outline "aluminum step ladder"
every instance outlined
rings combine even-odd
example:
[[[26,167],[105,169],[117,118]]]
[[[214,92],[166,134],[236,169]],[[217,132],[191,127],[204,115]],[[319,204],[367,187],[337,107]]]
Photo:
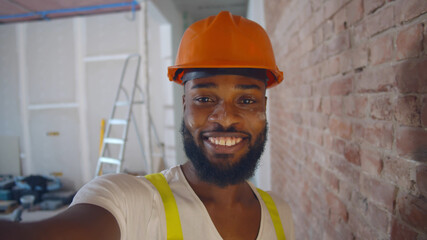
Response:
[[[122,167],[124,160],[125,149],[129,128],[129,124],[131,119],[135,127],[137,138],[139,143],[146,169],[148,169],[148,163],[143,146],[134,115],[133,116],[132,107],[136,104],[144,104],[143,100],[135,101],[135,94],[137,90],[141,95],[141,99],[143,99],[143,93],[137,82],[138,80],[141,58],[140,54],[131,54],[126,59],[123,67],[119,84],[116,94],[115,99],[110,117],[107,122],[106,128],[100,151],[100,156],[97,164],[95,176],[103,175],[103,168],[104,164],[109,164],[115,168],[114,173],[118,173],[122,171]],[[137,62],[136,69],[133,78],[132,86],[130,96],[124,85],[124,81],[129,63],[131,60]],[[115,137],[111,137],[111,129],[116,126],[122,128],[122,133],[120,138]],[[118,156],[109,156],[111,155],[108,150],[108,145],[118,145],[119,149]],[[117,108],[125,108],[125,107],[129,108],[125,112],[124,116],[118,117]],[[121,100],[121,94],[124,94],[126,100]]]

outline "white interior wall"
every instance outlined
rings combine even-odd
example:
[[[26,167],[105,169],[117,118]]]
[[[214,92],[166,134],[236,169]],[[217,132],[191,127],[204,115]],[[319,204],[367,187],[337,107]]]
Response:
[[[265,190],[271,190],[271,173],[270,146],[270,142],[271,141],[267,140],[266,146],[263,154],[260,161],[259,167],[255,174],[254,181],[257,186]],[[264,7],[264,0],[248,0],[248,7],[247,18],[256,22],[265,28]],[[267,103],[267,120],[270,118],[268,109],[268,100]],[[267,89],[267,99],[269,95],[269,91]]]
[[[171,25],[154,4],[149,4],[148,7],[149,18],[148,25],[149,64],[149,97],[150,101],[149,105],[152,113],[152,121],[156,128],[158,137],[163,144],[164,160],[156,156],[153,157],[153,172],[157,172],[169,167],[176,165],[175,142],[175,131],[173,119],[174,114],[173,109],[173,91],[172,84],[168,82],[167,73],[167,67],[171,65],[172,52]],[[155,136],[153,136],[153,143],[156,142]]]
[[[141,3],[142,9],[136,13],[134,21],[130,21],[131,13],[119,13],[45,21],[0,25],[0,94],[1,98],[0,109],[0,135],[12,135],[21,137],[21,151],[24,163],[23,174],[48,174],[52,172],[62,172],[64,180],[68,187],[78,188],[93,177],[99,149],[100,119],[109,117],[123,62],[126,55],[136,52],[144,56],[144,3]],[[151,27],[153,39],[149,45],[156,60],[148,64],[153,67],[151,79],[156,79],[155,84],[150,85],[151,107],[153,118],[158,130],[161,141],[170,140],[166,143],[167,151],[166,161],[169,165],[176,164],[175,141],[170,141],[171,137],[176,139],[174,122],[173,87],[166,81],[166,66],[171,64],[171,49],[176,52],[176,39],[181,37],[175,34],[181,31],[180,18],[171,1],[165,1],[159,5],[166,7],[170,23],[172,15],[173,24],[169,25],[164,21],[153,20]],[[150,172],[142,166],[140,149],[136,140],[136,135],[131,125],[124,169]],[[141,132],[148,130],[146,108],[135,108],[135,113]],[[139,79],[139,83],[142,88],[146,86],[143,60]],[[145,150],[148,156],[148,136],[144,134]],[[173,36],[172,42],[164,40]],[[169,48],[159,48],[159,43]]]
[[[0,26],[0,76],[0,139],[2,139],[3,146],[0,146],[0,163],[1,173],[5,174],[4,168],[7,166],[14,166],[12,172],[16,173],[16,172],[20,173],[21,165],[19,160],[20,150],[19,144],[21,143],[22,137],[20,111],[20,104],[21,100],[19,94],[19,75],[16,33],[16,27],[12,25]],[[3,144],[12,140],[18,142],[12,148],[9,142],[8,147]],[[14,169],[18,167],[18,171]]]
[[[176,55],[182,35],[184,31],[184,25],[183,16],[181,12],[177,10],[173,0],[164,0],[160,1],[149,1],[154,4],[164,17],[170,25],[172,38],[172,50],[171,65],[175,64],[175,59]],[[183,87],[177,84],[172,84],[173,92],[172,96],[173,100],[173,114],[168,112],[168,116],[172,115],[174,116],[174,120],[173,124],[174,128],[174,135],[175,149],[165,149],[171,154],[175,153],[176,164],[180,164],[184,163],[187,159],[185,155],[182,141],[181,136],[179,133],[182,119],[183,116],[182,103]],[[167,69],[164,69],[164,75],[168,74],[167,73]],[[167,135],[171,136],[172,134]]]

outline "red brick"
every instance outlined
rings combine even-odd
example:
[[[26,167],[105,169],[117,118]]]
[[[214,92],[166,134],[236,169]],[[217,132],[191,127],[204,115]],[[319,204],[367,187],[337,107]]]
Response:
[[[348,213],[345,204],[337,197],[332,193],[328,192],[326,196],[326,200],[329,208],[329,216],[330,222],[334,225],[340,221],[348,222]]]
[[[328,56],[331,56],[341,52],[349,48],[350,46],[350,42],[349,35],[347,31],[345,31],[340,34],[333,37],[327,42],[326,43],[326,49]]]
[[[427,12],[427,2],[424,0],[398,0],[396,3],[396,19],[401,22],[405,22],[417,17],[426,12]]]
[[[374,95],[371,100],[371,106],[370,115],[373,119],[384,120],[392,120],[394,107],[394,103],[393,101],[394,97],[394,93],[390,93],[388,94]]]
[[[319,45],[323,42],[323,29],[324,28],[320,27],[316,29],[313,34],[313,39],[315,47],[317,45]]]
[[[425,198],[418,198],[412,195],[408,194],[400,199],[399,200],[399,205],[398,207],[401,219],[405,222],[414,227],[426,233],[427,233],[427,219],[427,202]]]
[[[328,20],[324,22],[322,26],[323,40],[324,41],[325,41],[331,38],[334,34],[334,24],[332,20]]]
[[[323,77],[327,77],[335,75],[339,72],[340,66],[339,58],[337,57],[332,57],[327,60],[326,59],[323,63],[322,73]]]
[[[427,197],[427,165],[425,164],[421,164],[423,165],[419,165],[416,170],[416,180],[417,186],[419,190],[424,197]]]
[[[366,20],[362,20],[359,24],[354,27],[355,28],[350,29],[351,33],[351,46],[355,47],[359,46],[364,43],[365,43],[368,38],[367,27],[365,23]]]
[[[351,205],[351,209],[352,209],[359,212],[360,213],[366,214],[368,207],[368,201],[366,197],[367,196],[362,195],[359,190],[354,188],[355,187],[349,186],[353,188],[352,189],[350,196]]]
[[[331,113],[331,101],[329,97],[322,97],[321,106],[321,112],[328,115]]]
[[[368,72],[365,71],[357,75],[355,82],[355,87],[356,91],[361,93],[370,92],[380,92],[389,91],[396,85],[395,78],[395,68],[387,66],[386,67],[378,68]]]
[[[294,50],[297,46],[299,46],[300,41],[298,37],[298,35],[293,35],[290,40],[289,39],[288,46],[290,51]]]
[[[345,139],[350,139],[352,132],[351,124],[349,121],[342,119],[334,117],[331,117],[329,121],[329,128],[332,134],[333,135],[338,136]]]
[[[337,177],[332,173],[329,171],[324,171],[323,173],[323,177],[325,184],[325,186],[330,187],[334,190],[337,191],[339,191],[339,181]]]
[[[359,123],[354,123],[353,126],[352,130],[353,132],[353,139],[357,140],[358,143],[362,143],[366,140],[364,138],[365,133],[365,129],[363,124]]]
[[[380,239],[380,237],[377,231],[371,227],[371,225],[365,220],[364,216],[365,212],[363,212],[353,209],[349,208],[349,225],[350,229],[354,232],[355,238],[352,239]]]
[[[355,169],[355,167],[344,159],[343,157],[332,154],[329,159],[331,167],[339,174],[338,176],[345,181],[351,183],[358,183],[360,178],[360,173],[358,169]]]
[[[417,233],[415,232],[410,228],[395,218],[393,218],[391,231],[390,238],[392,240],[417,240]]]
[[[343,97],[341,96],[334,96],[330,98],[331,100],[331,110],[332,114],[336,115],[337,116],[342,117],[344,115],[343,108]]]
[[[416,127],[420,125],[420,108],[418,105],[417,100],[418,102],[417,96],[413,96],[407,95],[409,96],[400,96],[397,100],[397,102],[395,112],[395,117],[398,122],[404,125],[408,126],[412,126]]]
[[[348,116],[362,118],[366,116],[366,111],[368,103],[368,98],[365,96],[349,96],[344,98],[344,106],[345,112]]]
[[[365,46],[361,46],[353,49],[351,58],[352,60],[352,67],[355,69],[359,69],[365,67],[368,63],[368,56],[369,56],[367,48]]]
[[[371,44],[370,49],[370,60],[372,65],[374,65],[381,64],[390,60],[391,60],[393,53],[393,37],[391,34],[387,34],[387,35],[379,37]]]
[[[420,112],[421,118],[421,123],[423,127],[427,127],[427,97],[424,97],[423,100],[421,108],[421,114]]]
[[[303,55],[307,52],[311,51],[314,47],[313,41],[313,37],[312,36],[308,36],[308,37],[304,39],[300,45],[301,49],[301,55]]]
[[[323,136],[321,131],[317,131],[313,129],[309,131],[308,136],[309,134],[309,138],[308,140],[321,146],[323,143]]]
[[[312,112],[313,110],[313,100],[311,99],[307,99],[309,100],[302,100],[303,102],[302,106],[302,110],[306,112]]]
[[[385,3],[385,0],[364,0],[364,4],[365,12],[368,14],[374,11],[380,7]]]
[[[344,223],[339,223],[335,225],[329,224],[325,227],[324,227],[322,231],[323,235],[321,237],[319,236],[320,239],[352,239],[353,237],[352,233],[349,229],[348,225]]]
[[[368,205],[368,207],[366,215],[368,222],[372,228],[376,230],[378,234],[379,233],[383,235],[387,235],[388,231],[390,214],[387,212],[379,208],[374,204],[370,202]]]
[[[408,189],[413,188],[413,180],[414,182],[413,171],[416,166],[416,162],[412,160],[408,160],[394,156],[387,155],[383,159],[383,165],[384,165],[382,173],[384,179],[399,186],[399,188],[404,189]]]
[[[333,144],[334,138],[330,133],[326,132],[323,135],[323,145],[326,149],[331,150],[333,148]]]
[[[326,115],[320,114],[315,114],[311,120],[311,126],[321,129],[325,129],[328,125],[328,116]]]
[[[346,145],[344,149],[344,155],[347,160],[348,161],[353,164],[360,166],[361,164],[360,159],[360,155],[359,153],[360,149],[359,145],[354,143],[346,144]]]
[[[347,19],[346,10],[347,9],[343,8],[337,12],[333,17],[334,27],[335,34],[341,33],[343,31],[347,29]]]
[[[365,23],[368,36],[372,36],[373,35],[384,31],[394,26],[395,25],[394,20],[394,7],[395,6],[391,5],[387,7],[378,11],[366,18],[366,22]]]
[[[322,43],[322,45],[318,45],[314,50],[310,52],[310,65],[314,65],[318,63],[322,60],[323,60],[326,54],[325,55],[324,46]]]
[[[346,143],[345,141],[338,138],[334,138],[332,141],[332,144],[329,149],[333,150],[336,153],[340,155],[343,155],[344,153]]]
[[[347,22],[348,20],[347,25],[350,26],[362,19],[364,12],[363,0],[353,0],[346,6]]]
[[[324,14],[323,15],[323,19],[328,19],[334,14],[345,4],[350,0],[327,0],[323,5]]]
[[[401,93],[427,93],[427,66],[427,56],[416,61],[409,61],[403,62],[395,66],[396,76],[397,85]]]
[[[348,77],[344,78],[337,79],[330,85],[329,94],[329,95],[334,96],[348,95],[352,90],[352,84],[353,80],[352,77]]]
[[[423,46],[423,28],[422,24],[416,24],[399,32],[397,36],[396,42],[397,50],[397,60],[405,59],[412,57],[417,57],[421,53]]]
[[[379,152],[375,150],[371,150],[366,148],[362,148],[360,153],[361,163],[361,169],[372,175],[379,175],[381,172],[383,168],[383,163],[381,158],[381,154]]]
[[[310,97],[312,94],[312,90],[310,85],[299,85],[294,89],[293,96],[296,97],[300,98],[303,97]]]
[[[393,124],[390,122],[373,122],[375,123],[365,125],[363,131],[363,135],[365,140],[374,146],[387,149],[391,149],[393,141]]]
[[[349,50],[342,52],[339,56],[339,60],[340,70],[338,70],[342,73],[346,73],[352,70],[352,58],[353,52],[350,50]]]
[[[377,180],[377,179],[370,177],[366,175],[362,175],[361,180],[361,192],[366,196],[372,201],[378,203],[384,207],[389,211],[393,210],[395,203],[397,190],[395,186],[389,183]]]
[[[400,156],[410,157],[416,161],[427,162],[427,130],[419,128],[407,127],[399,127],[396,131],[396,145],[397,151]]]

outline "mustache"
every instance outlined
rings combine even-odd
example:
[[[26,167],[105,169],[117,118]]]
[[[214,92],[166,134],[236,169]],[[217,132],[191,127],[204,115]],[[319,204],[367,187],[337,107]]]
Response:
[[[230,126],[227,128],[226,128],[221,125],[217,124],[212,128],[208,130],[204,131],[201,132],[201,134],[208,132],[212,132],[229,133],[236,133],[236,132],[245,134],[246,135],[251,136],[251,134],[247,132],[243,131],[237,130],[235,126]]]

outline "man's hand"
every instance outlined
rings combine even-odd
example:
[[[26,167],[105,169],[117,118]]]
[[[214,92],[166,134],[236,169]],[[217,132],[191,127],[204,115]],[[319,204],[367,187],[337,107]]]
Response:
[[[8,240],[41,239],[77,239],[81,240],[88,239],[120,240],[120,229],[113,215],[105,209],[91,204],[78,204],[57,215],[48,219],[36,222],[24,223],[20,223],[5,221],[0,221],[0,239]]]

